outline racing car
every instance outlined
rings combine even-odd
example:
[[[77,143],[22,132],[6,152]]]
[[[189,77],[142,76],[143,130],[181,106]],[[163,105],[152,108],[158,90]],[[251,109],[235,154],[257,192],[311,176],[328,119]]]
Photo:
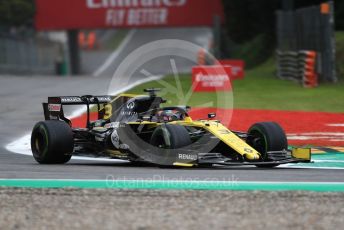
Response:
[[[245,132],[230,130],[216,118],[216,113],[209,113],[207,119],[193,120],[189,113],[191,109],[190,106],[162,106],[167,101],[156,94],[160,89],[145,89],[146,94],[142,95],[127,94],[96,96],[89,95],[79,96],[69,96],[49,97],[47,102],[43,103],[45,121],[38,122],[33,128],[31,138],[31,147],[34,159],[41,164],[63,164],[68,162],[72,156],[78,156],[99,157],[126,160],[132,162],[148,163],[161,166],[206,167],[248,165],[271,168],[281,164],[292,163],[311,163],[311,150],[306,148],[295,148],[289,149],[286,135],[282,128],[276,122],[262,122],[254,124]],[[63,108],[67,105],[81,105],[86,106],[86,123],[84,127],[73,127],[71,120],[65,116]],[[90,120],[92,113],[96,113],[97,119]]]

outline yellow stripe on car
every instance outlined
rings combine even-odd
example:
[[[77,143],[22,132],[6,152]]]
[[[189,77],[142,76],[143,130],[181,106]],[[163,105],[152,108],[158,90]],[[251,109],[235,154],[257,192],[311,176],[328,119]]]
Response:
[[[194,164],[186,163],[174,162],[173,165],[176,166],[186,167],[190,167],[194,166]]]
[[[175,122],[175,123],[184,125],[185,126],[192,126],[199,127],[203,128],[211,133],[222,141],[248,160],[254,161],[260,159],[260,153],[253,148],[223,125],[220,122],[203,120],[204,121],[186,122]]]

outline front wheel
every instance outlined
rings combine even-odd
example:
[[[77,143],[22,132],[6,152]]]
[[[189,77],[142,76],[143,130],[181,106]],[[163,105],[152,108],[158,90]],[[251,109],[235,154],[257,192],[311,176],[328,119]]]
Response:
[[[176,149],[184,147],[188,145],[192,144],[189,133],[188,132],[185,127],[179,125],[163,124],[155,129],[152,135],[150,142],[151,145],[161,148],[168,149]]]
[[[34,126],[31,137],[31,147],[34,159],[41,164],[63,164],[67,162],[71,159],[71,154],[74,148],[74,143],[73,134],[72,130],[68,124],[62,121],[57,121],[49,120],[39,122]]]
[[[282,129],[280,125],[274,122],[260,122],[262,123],[257,123],[253,125],[249,128],[248,133],[247,143],[258,151],[262,156],[264,163],[269,161],[268,157],[267,152],[272,151],[278,151],[287,150],[288,146],[287,138],[285,133],[283,129]],[[271,163],[266,165],[255,165],[258,167],[270,168],[278,166],[280,164],[275,164]]]

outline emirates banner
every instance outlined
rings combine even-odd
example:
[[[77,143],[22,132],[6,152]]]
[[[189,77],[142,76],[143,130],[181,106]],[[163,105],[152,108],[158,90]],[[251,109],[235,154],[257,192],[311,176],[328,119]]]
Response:
[[[226,91],[232,91],[231,82],[231,78],[232,70],[231,66],[223,66],[219,65],[207,66],[194,66],[192,69],[192,86],[194,92],[203,92]]]
[[[224,59],[226,60],[220,60],[219,63],[223,65],[228,65],[232,67],[232,79],[230,80],[243,79],[244,77],[244,70],[245,64],[244,60],[228,59]]]
[[[36,27],[40,30],[90,29],[101,28],[163,27],[186,26],[184,27],[195,26],[211,26],[213,23],[213,17],[218,14],[223,20],[223,9],[221,0],[57,0],[53,1],[45,0],[36,0],[37,11],[36,14]]]

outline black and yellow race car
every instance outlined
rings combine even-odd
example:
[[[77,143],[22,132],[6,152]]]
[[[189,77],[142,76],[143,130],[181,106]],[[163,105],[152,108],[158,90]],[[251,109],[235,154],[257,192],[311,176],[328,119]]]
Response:
[[[264,122],[253,124],[247,132],[231,131],[219,121],[214,119],[217,114],[213,113],[208,114],[208,119],[200,120],[193,120],[188,113],[191,108],[187,106],[162,107],[165,100],[157,95],[157,89],[146,89],[147,95],[140,95],[122,94],[115,96],[71,96],[49,97],[47,103],[43,103],[45,121],[38,122],[33,129],[31,139],[31,147],[33,155],[36,161],[42,164],[62,164],[68,162],[73,155],[82,156],[103,157],[126,160],[133,162],[144,162],[164,166],[218,166],[253,165],[260,167],[274,167],[281,164],[302,162],[304,163],[311,162],[311,149],[296,148],[288,149],[287,139],[284,130],[275,122]],[[64,116],[63,105],[85,105],[87,109],[87,121],[84,128],[73,128],[70,120]],[[92,122],[90,116],[91,110],[96,111],[98,118]]]

